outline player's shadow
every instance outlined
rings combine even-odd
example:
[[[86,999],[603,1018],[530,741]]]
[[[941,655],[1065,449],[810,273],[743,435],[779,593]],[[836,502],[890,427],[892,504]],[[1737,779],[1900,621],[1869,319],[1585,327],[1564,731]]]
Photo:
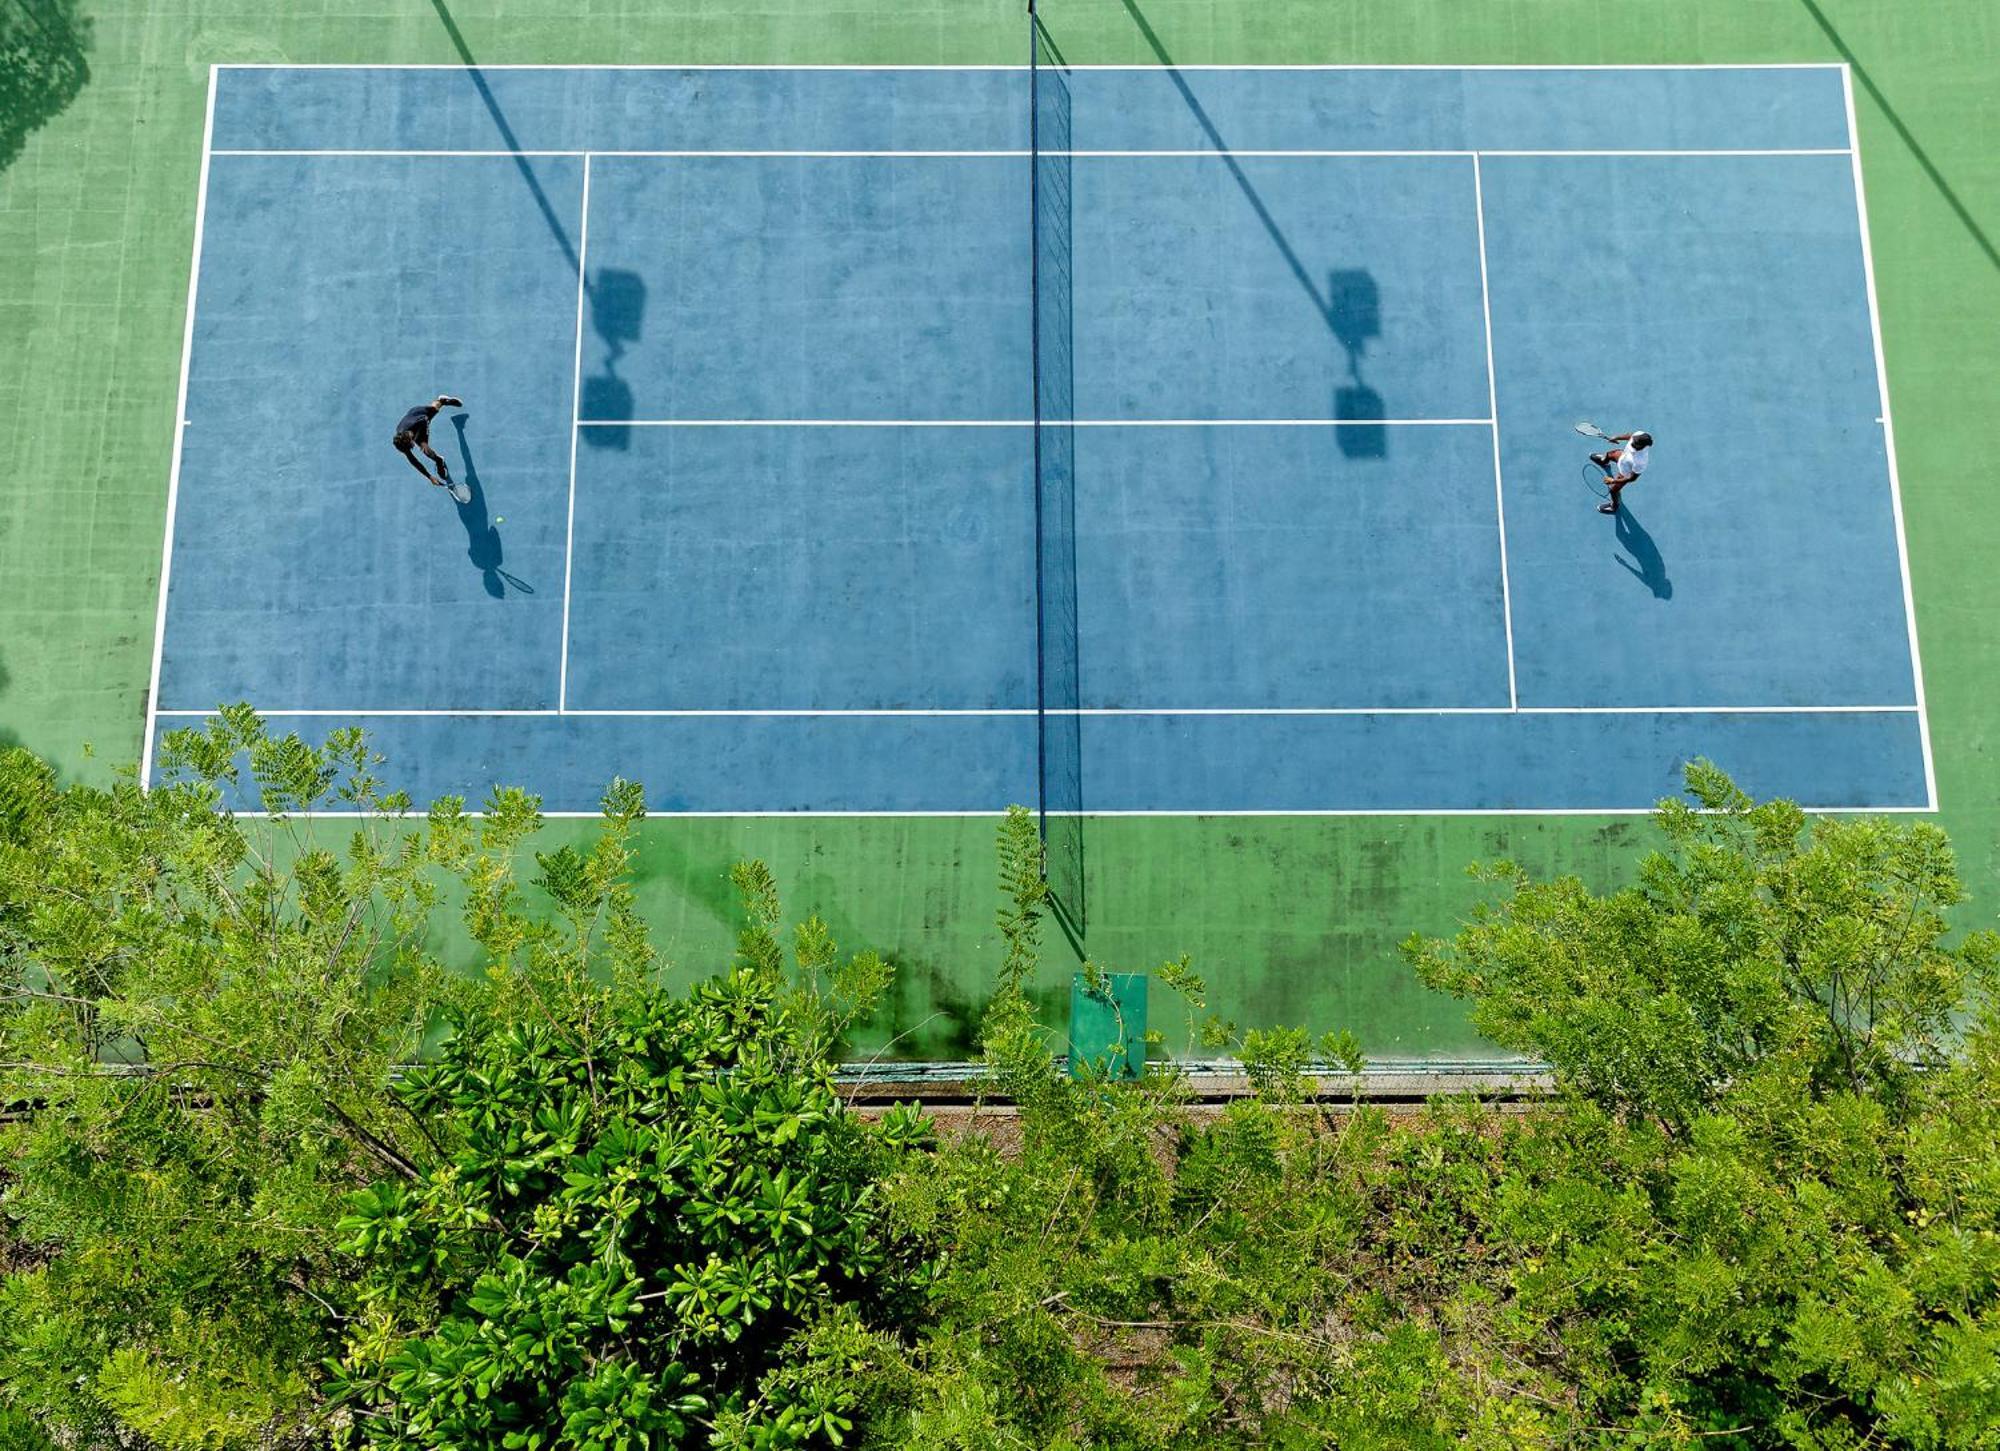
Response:
[[[457,413],[450,418],[456,432],[461,461],[461,477],[472,495],[467,502],[456,504],[458,517],[467,534],[467,557],[482,574],[482,582],[488,595],[496,599],[504,598],[510,586],[516,593],[533,595],[533,588],[502,568],[504,561],[504,546],[499,532],[490,519],[484,492],[465,437],[466,413]]]
[[[1656,598],[1664,601],[1672,598],[1673,590],[1661,553],[1652,537],[1642,526],[1628,505],[1622,505],[1614,516],[1615,538],[1631,557],[1614,556],[1618,563],[1649,589]]]
[[[634,399],[631,389],[615,370],[625,348],[641,339],[646,298],[645,281],[635,273],[616,269],[599,269],[587,293],[592,327],[604,344],[603,371],[584,380],[579,405],[579,418],[597,425],[622,423],[634,418]],[[580,430],[581,439],[594,448],[629,449],[631,428],[593,425]]]
[[[85,55],[90,45],[90,20],[78,14],[76,0],[11,0],[0,4],[0,172],[12,164],[22,152],[30,135],[62,112],[91,78]]]

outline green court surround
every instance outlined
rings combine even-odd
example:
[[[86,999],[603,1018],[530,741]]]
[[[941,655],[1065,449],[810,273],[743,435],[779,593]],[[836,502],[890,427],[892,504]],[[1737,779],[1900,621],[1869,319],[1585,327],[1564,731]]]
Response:
[[[34,747],[77,777],[100,780],[139,752],[149,674],[208,66],[213,62],[658,63],[1022,63],[1027,54],[1020,4],[907,0],[690,0],[665,6],[402,1],[393,17],[360,0],[312,0],[270,9],[161,0],[82,0],[90,80],[0,173],[0,735]],[[1995,663],[2000,653],[2000,520],[1988,468],[1957,453],[2000,409],[2000,107],[1989,59],[2000,50],[2000,8],[1975,0],[1395,0],[1047,0],[1072,62],[1479,64],[1846,61],[1852,65],[1939,796],[1975,898],[1968,921],[1990,923],[2000,887],[2000,765],[1994,758]],[[1090,952],[1126,970],[1189,952],[1220,1009],[1243,1023],[1352,1029],[1377,1056],[1487,1056],[1454,1006],[1425,994],[1401,965],[1394,944],[1413,930],[1446,931],[1479,895],[1462,870],[1470,860],[1504,854],[1539,872],[1574,871],[1595,884],[1617,881],[1650,833],[1631,818],[1119,818],[1090,824]],[[962,1057],[996,957],[992,823],[962,819],[839,820],[657,820],[646,828],[641,894],[664,954],[683,972],[719,966],[734,934],[727,865],[751,854],[772,864],[793,912],[821,911],[846,945],[880,947],[902,967],[893,1016],[874,1036],[898,1056]],[[1043,974],[1050,1003],[1065,1002],[1071,963],[1050,961]],[[1172,1034],[1177,1017],[1161,993],[1151,1019]],[[257,469],[260,440],[247,438],[242,466]],[[589,825],[555,822],[551,839]]]

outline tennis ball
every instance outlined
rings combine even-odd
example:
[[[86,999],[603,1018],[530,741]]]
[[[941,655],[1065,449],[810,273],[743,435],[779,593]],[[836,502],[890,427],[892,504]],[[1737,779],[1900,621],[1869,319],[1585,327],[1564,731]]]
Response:
[[[495,523],[505,523],[505,516],[496,516]]]

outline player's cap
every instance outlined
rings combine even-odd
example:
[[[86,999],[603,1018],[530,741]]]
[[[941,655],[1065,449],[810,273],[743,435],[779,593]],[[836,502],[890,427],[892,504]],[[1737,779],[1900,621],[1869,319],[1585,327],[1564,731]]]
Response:
[[[1651,447],[1653,443],[1653,436],[1646,432],[1642,431],[1632,434],[1630,441],[1633,446],[1642,449]]]

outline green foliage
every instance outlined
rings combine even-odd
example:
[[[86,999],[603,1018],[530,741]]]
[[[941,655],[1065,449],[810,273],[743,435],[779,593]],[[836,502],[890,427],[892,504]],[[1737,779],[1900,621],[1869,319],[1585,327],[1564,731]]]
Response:
[[[1039,959],[1040,925],[1050,908],[1048,888],[1042,872],[1042,847],[1034,816],[1022,806],[1009,807],[999,830],[1000,881],[1004,904],[997,921],[1006,950],[999,974],[998,997],[1009,1012],[1021,1001],[1021,991]]]
[[[1509,1310],[1521,1325],[1564,1346],[1570,1380],[1598,1405],[1664,1441],[1683,1436],[1751,1446],[2000,1447],[2000,1047],[1993,935],[1978,931],[1952,943],[1944,912],[1964,897],[1944,835],[1928,822],[1807,819],[1787,802],[1753,804],[1712,766],[1688,772],[1694,803],[1665,802],[1658,817],[1668,847],[1642,862],[1636,886],[1599,898],[1571,879],[1541,885],[1503,867],[1512,892],[1448,943],[1413,940],[1408,951],[1426,982],[1469,997],[1483,1032],[1554,1064],[1571,1102],[1518,1140],[1522,1176],[1498,1201],[1491,1232],[1533,1253],[1511,1276]]]
[[[1487,875],[1513,888],[1503,908],[1484,910],[1451,945],[1414,939],[1405,948],[1426,984],[1473,1000],[1475,1025],[1495,1042],[1551,1062],[1571,1086],[1613,1112],[1651,1117],[1678,1134],[1757,1078],[1769,1091],[1811,1095],[1845,1091],[1894,1102],[1910,1095],[1921,1075],[1948,1062],[1958,1040],[1956,1022],[1971,1001],[1990,998],[2000,973],[2000,936],[1978,931],[1951,947],[1944,912],[1964,899],[1950,846],[1935,824],[1872,818],[1808,820],[1791,802],[1753,803],[1715,768],[1701,763],[1687,771],[1693,802],[1669,800],[1657,814],[1668,848],[1643,860],[1635,886],[1598,898],[1573,877],[1537,885],[1503,862]]]
[[[1230,1037],[1255,1095],[1212,1111],[1191,1104],[1185,1083],[1157,1065],[1137,1083],[1068,1080],[1017,990],[1033,973],[1039,918],[1017,822],[1001,835],[1008,956],[984,1040],[989,1068],[1015,1113],[998,1128],[944,1137],[932,1158],[906,1166],[886,1190],[892,1222],[941,1253],[930,1321],[910,1344],[874,1339],[856,1381],[865,1444],[902,1447],[1469,1447],[1988,1448],[2000,1447],[2000,1041],[1990,1001],[1992,942],[1977,933],[1952,946],[1943,912],[1961,897],[1942,838],[1927,823],[1811,822],[1785,803],[1753,806],[1711,769],[1689,778],[1702,809],[1662,807],[1666,851],[1643,864],[1638,886],[1600,898],[1575,881],[1538,885],[1505,866],[1493,876],[1512,891],[1450,943],[1412,943],[1427,980],[1470,997],[1487,1032],[1556,1064],[1565,1095],[1525,1115],[1444,1102],[1409,1120],[1331,1101],[1361,1066],[1354,1038],[1273,1028]],[[1158,973],[1200,1001],[1201,981],[1181,962]]]
[[[1004,963],[983,1038],[994,1089],[1013,1110],[1000,1135],[973,1131],[943,1139],[934,1155],[906,1165],[886,1190],[892,1222],[913,1239],[940,1247],[929,1319],[911,1345],[876,1337],[855,1380],[869,1445],[925,1448],[1324,1445],[1342,1423],[1366,1446],[1368,1429],[1391,1415],[1331,1397],[1329,1388],[1345,1383],[1376,1397],[1396,1375],[1420,1403],[1434,1340],[1384,1338],[1349,1352],[1341,1296],[1356,1280],[1370,1195],[1358,1178],[1375,1166],[1384,1123],[1377,1114],[1337,1116],[1306,1101],[1304,1069],[1315,1045],[1299,1034],[1269,1034],[1239,1044],[1264,1095],[1198,1127],[1185,1079],[1156,1065],[1135,1081],[1068,1077],[1024,995],[1037,961],[1044,902],[1038,873],[1029,869],[1032,822],[1013,812],[1000,833]],[[1201,981],[1184,961],[1166,964],[1157,975],[1200,1007]],[[1350,1038],[1321,1044],[1351,1057]]]
[[[879,954],[866,950],[842,962],[831,932],[820,918],[814,915],[793,928],[793,969],[788,978],[803,997],[797,1022],[804,1035],[799,1045],[807,1060],[815,1063],[832,1051],[843,1033],[878,1004],[889,983],[892,971]],[[737,967],[772,982],[788,980],[784,950],[780,940],[782,914],[776,881],[762,861],[740,862],[730,873],[744,909],[745,924],[738,937]]]
[[[1526,1113],[1451,1101],[1398,1117],[1359,1102],[1356,1037],[1205,1018],[1207,985],[1185,958],[1157,968],[1202,1043],[1239,1060],[1249,1096],[1205,1106],[1171,1063],[1125,1078],[1069,1076],[1032,1004],[1048,901],[1033,818],[1012,810],[999,828],[1002,954],[980,1037],[991,1101],[947,1132],[910,1105],[858,1116],[837,1095],[832,1063],[890,975],[874,953],[844,956],[818,917],[786,928],[776,880],[757,862],[735,870],[744,923],[729,972],[667,994],[629,883],[642,795],[615,781],[594,841],[536,852],[537,801],[499,789],[476,819],[449,800],[414,818],[357,732],[311,747],[237,708],[162,743],[170,784],[67,789],[26,752],[0,753],[0,1097],[27,1114],[0,1133],[0,1450],[360,1445],[414,1448],[1188,1448],[1726,1448],[1730,1451],[2000,1451],[2000,941],[1950,927],[1963,895],[1944,836],[1925,821],[1810,820],[1788,803],[1754,803],[1708,766],[1658,816],[1663,845],[1620,891],[1486,868],[1502,895],[1449,940],[1407,944],[1422,980],[1463,997],[1494,1040],[1553,1064],[1560,1092]],[[441,904],[457,905],[479,972],[447,975],[430,949]],[[327,806],[369,814],[336,830],[309,817]]]
[[[268,1428],[282,1423],[290,1409],[306,1400],[309,1386],[300,1366],[285,1364],[268,1352],[212,1365],[205,1374],[192,1378],[164,1367],[153,1355],[129,1345],[112,1352],[96,1378],[96,1389],[123,1428],[171,1451],[206,1451],[213,1447],[257,1445]]]
[[[254,715],[233,709],[202,732],[171,732],[161,753],[178,779],[146,793],[128,776],[108,790],[59,786],[50,768],[20,749],[0,758],[0,1094],[38,1111],[5,1137],[7,1235],[36,1251],[0,1285],[0,1403],[65,1441],[137,1436],[160,1446],[250,1446],[321,1423],[310,1367],[333,1342],[329,1322],[345,1297],[331,1236],[338,1193],[386,1169],[404,1173],[427,1151],[422,1134],[383,1092],[392,1064],[413,1054],[437,1008],[455,994],[423,946],[436,869],[454,831],[447,805],[435,830],[405,829],[358,735],[341,732],[324,750],[268,737]],[[334,804],[385,811],[331,851],[289,812]],[[253,824],[217,809],[225,793],[264,784],[277,816]]]
[[[145,792],[128,776],[108,790],[59,785],[49,767],[22,750],[0,753],[0,1098],[34,1111],[1,1138],[0,1404],[8,1418],[68,1444],[244,1447],[323,1436],[332,1424],[318,1373],[356,1307],[358,1266],[336,1249],[343,1195],[374,1180],[413,1178],[440,1161],[431,1128],[389,1086],[449,1011],[521,1010],[598,971],[640,973],[652,960],[624,878],[643,805],[636,788],[614,782],[597,844],[536,859],[555,915],[530,916],[516,881],[517,861],[541,817],[531,797],[498,792],[479,821],[448,798],[414,819],[357,731],[336,731],[322,748],[271,734],[250,710],[234,706],[200,729],[167,733],[159,753],[170,780]],[[487,971],[483,979],[448,975],[432,955],[433,910],[456,894]],[[327,808],[364,813],[351,827],[313,818]],[[253,803],[269,816],[238,817],[227,803]]]
[[[341,1227],[367,1274],[336,1382],[368,1445],[386,1448],[621,1448],[699,1444],[765,1448],[841,1444],[852,1427],[853,1397],[812,1371],[828,1337],[895,1314],[922,1276],[899,1256],[880,1222],[875,1177],[896,1155],[928,1141],[921,1121],[905,1111],[875,1129],[843,1109],[826,1052],[834,1038],[818,995],[787,988],[776,943],[777,892],[761,863],[737,869],[748,912],[740,967],[679,999],[636,981],[607,990],[576,981],[529,1016],[463,1015],[435,1061],[407,1074],[398,1095],[449,1151],[413,1184],[388,1179],[354,1195]],[[821,923],[800,928],[797,967],[808,976],[829,968],[836,954]]]

